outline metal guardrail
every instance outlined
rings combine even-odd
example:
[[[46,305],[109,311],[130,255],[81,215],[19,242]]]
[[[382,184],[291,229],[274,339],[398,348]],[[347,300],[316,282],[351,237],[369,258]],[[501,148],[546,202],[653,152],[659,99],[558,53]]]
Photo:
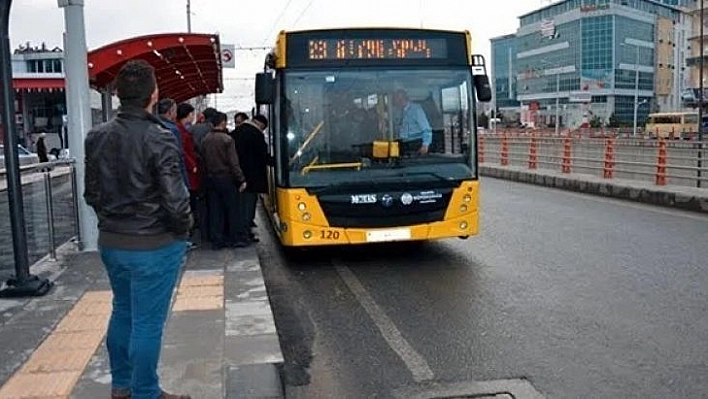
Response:
[[[657,139],[616,138],[612,137],[600,139],[593,138],[561,137],[542,137],[534,134],[526,135],[512,135],[508,134],[492,135],[479,135],[478,143],[480,163],[494,163],[504,166],[522,166],[528,169],[540,169],[555,170],[564,173],[597,174],[607,179],[620,178],[642,181],[652,181],[657,185],[675,185],[699,187],[708,187],[708,147],[705,142]]]
[[[62,159],[53,161],[22,166],[20,170],[23,177],[41,175],[41,179],[30,179],[22,184],[23,187],[29,184],[37,183],[41,180],[43,183],[48,240],[48,246],[47,251],[50,260],[55,261],[57,258],[57,251],[54,200],[52,182],[52,172],[59,168],[68,166],[69,170],[71,187],[71,197],[73,213],[73,230],[74,236],[69,240],[78,243],[80,240],[78,218],[78,190],[76,168],[76,163],[75,159]],[[5,179],[7,174],[4,169],[0,171],[0,179]]]

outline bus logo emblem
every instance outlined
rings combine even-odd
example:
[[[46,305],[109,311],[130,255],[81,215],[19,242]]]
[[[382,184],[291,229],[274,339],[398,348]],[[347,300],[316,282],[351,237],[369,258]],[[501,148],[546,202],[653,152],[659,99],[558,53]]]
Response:
[[[377,198],[376,194],[363,194],[359,195],[352,195],[351,198],[351,204],[374,204],[377,202]]]
[[[410,205],[413,201],[413,196],[409,193],[403,193],[401,197],[401,203],[404,205]]]
[[[393,204],[393,197],[387,194],[381,198],[381,203],[383,207],[388,208],[392,206]]]

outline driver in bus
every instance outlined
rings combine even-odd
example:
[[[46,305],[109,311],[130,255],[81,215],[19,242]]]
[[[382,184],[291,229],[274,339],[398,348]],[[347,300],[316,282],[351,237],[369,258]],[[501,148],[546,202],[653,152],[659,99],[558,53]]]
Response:
[[[417,145],[420,143],[419,149],[417,150],[418,154],[423,155],[427,154],[430,145],[432,141],[432,129],[423,108],[418,104],[410,102],[408,95],[405,90],[399,89],[394,92],[393,99],[393,104],[397,107],[401,109],[401,118],[397,129],[404,148],[414,143]]]

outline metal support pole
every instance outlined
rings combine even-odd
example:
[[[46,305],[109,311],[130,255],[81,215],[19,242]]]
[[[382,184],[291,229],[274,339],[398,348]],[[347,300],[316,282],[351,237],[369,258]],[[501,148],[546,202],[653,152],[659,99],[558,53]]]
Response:
[[[188,33],[190,33],[192,32],[191,23],[191,1],[189,0],[187,0],[186,10],[187,14],[187,21]]]
[[[84,143],[85,135],[91,126],[91,114],[88,78],[88,72],[84,16],[84,0],[58,0],[58,6],[64,9],[66,34],[65,65],[67,85],[66,89],[67,103],[70,154],[76,161],[77,186],[79,206],[79,228],[82,240],[79,247],[91,251],[97,250],[97,221],[93,211],[80,196],[84,191],[85,162]]]
[[[79,197],[77,175],[75,161],[72,160],[70,165],[71,183],[72,197],[72,201],[74,220],[74,227],[75,241],[77,244],[79,250],[83,251],[82,244],[81,232],[79,224]]]
[[[556,101],[555,108],[556,106],[555,115],[555,136],[558,137],[559,135],[559,127],[560,123],[559,118],[560,113],[559,110],[560,88],[560,72],[558,72],[556,76]]]
[[[704,0],[700,0],[700,40],[699,75],[699,109],[698,113],[699,117],[698,141],[697,166],[697,188],[701,187],[703,146],[703,134],[704,92],[703,76],[704,74]]]
[[[54,215],[53,206],[52,189],[50,169],[48,168],[43,169],[43,174],[45,194],[46,207],[48,230],[48,235],[50,260],[54,261],[57,259],[56,252],[56,248],[54,224]]]
[[[2,124],[4,128],[4,150],[9,208],[15,266],[15,278],[8,280],[6,289],[0,291],[0,297],[13,297],[36,296],[44,295],[50,290],[52,283],[47,280],[30,275],[26,228],[24,221],[24,212],[22,190],[20,175],[15,118],[14,93],[12,82],[12,71],[10,43],[9,38],[9,19],[12,0],[0,0],[0,78],[2,110]]]
[[[638,110],[639,104],[638,100],[639,86],[639,68],[638,70],[639,62],[639,46],[635,46],[636,47],[635,66],[635,90],[634,101],[633,124],[633,137],[636,137],[637,133],[637,128]]]
[[[101,91],[102,113],[102,119],[105,123],[112,117],[113,107],[112,92],[111,88],[106,88]]]

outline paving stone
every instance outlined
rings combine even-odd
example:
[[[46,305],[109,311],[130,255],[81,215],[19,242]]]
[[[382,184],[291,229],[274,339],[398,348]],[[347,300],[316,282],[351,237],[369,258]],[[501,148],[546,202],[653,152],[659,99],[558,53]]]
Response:
[[[80,377],[81,372],[59,372],[55,373],[15,374],[0,390],[0,399],[31,399],[57,397],[68,397],[73,387]]]

